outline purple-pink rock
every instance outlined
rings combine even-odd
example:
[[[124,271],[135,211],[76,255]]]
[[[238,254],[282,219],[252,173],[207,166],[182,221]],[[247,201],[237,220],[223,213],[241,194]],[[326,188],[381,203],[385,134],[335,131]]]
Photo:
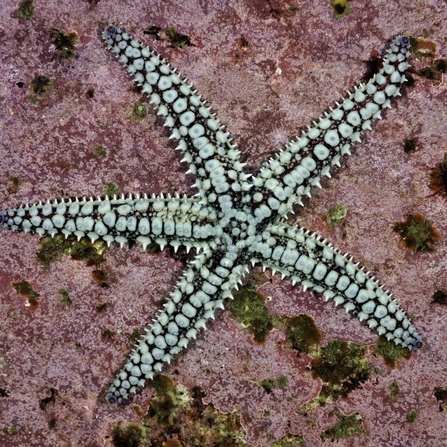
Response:
[[[17,14],[18,0],[4,0],[1,5],[0,126],[0,193],[1,209],[55,197],[103,195],[105,183],[112,182],[123,192],[173,192],[191,194],[192,177],[188,175],[154,114],[139,122],[131,118],[134,102],[140,99],[129,79],[104,48],[99,34],[108,23],[116,21],[164,55],[207,98],[243,150],[248,163],[256,167],[302,128],[318,117],[361,78],[371,51],[383,49],[388,38],[400,33],[421,37],[424,29],[438,48],[437,58],[447,58],[446,11],[443,3],[420,5],[385,2],[352,2],[352,13],[336,20],[330,2],[186,1],[180,6],[172,0],[75,2],[35,2],[35,19],[26,21]],[[321,380],[311,378],[310,356],[288,349],[284,333],[274,329],[262,346],[225,312],[165,373],[173,375],[176,383],[189,387],[197,384],[206,395],[203,402],[212,404],[223,413],[237,410],[249,445],[267,446],[289,433],[302,436],[309,447],[323,445],[319,434],[338,422],[333,412],[335,406],[345,414],[360,413],[365,432],[338,442],[337,446],[411,446],[438,447],[447,437],[445,418],[433,394],[435,387],[447,386],[447,356],[446,307],[430,303],[435,290],[446,290],[446,198],[432,195],[428,186],[430,169],[440,162],[447,151],[446,84],[435,85],[415,74],[416,83],[355,150],[354,154],[297,214],[298,223],[317,232],[369,268],[390,289],[413,318],[424,339],[424,348],[391,370],[380,357],[366,356],[378,370],[359,390],[304,415],[296,411],[321,392]],[[149,406],[154,392],[147,388],[128,406],[111,406],[103,399],[108,386],[129,352],[132,330],[146,325],[185,267],[166,252],[150,255],[139,249],[112,247],[105,254],[108,288],[101,287],[92,277],[93,267],[65,257],[45,272],[35,256],[39,237],[1,231],[0,304],[0,430],[0,446],[111,446],[111,431],[118,421],[139,422]],[[271,313],[279,316],[312,315],[323,334],[322,346],[337,338],[372,347],[378,337],[347,314],[276,275],[261,288]],[[402,249],[392,225],[417,210],[434,222],[442,237],[433,252],[414,255]],[[74,59],[56,61],[51,29],[78,33]],[[189,37],[193,46],[178,50],[144,32],[152,26],[176,29]],[[327,209],[340,202],[350,210],[342,232],[328,225]],[[39,295],[40,306],[32,309],[11,285],[25,279]],[[50,89],[35,101],[30,99],[30,83],[38,74],[51,78]],[[284,375],[289,385],[266,394],[258,382]],[[406,138],[418,138],[421,147],[408,155],[402,149]],[[431,64],[429,57],[413,57],[415,71]],[[400,398],[391,401],[389,386],[395,380],[400,386]],[[60,303],[61,288],[68,290],[72,306]],[[108,155],[103,159],[93,152],[96,144],[104,147]],[[405,419],[413,409],[419,413],[413,424]],[[108,311],[100,315],[95,307],[107,302]],[[105,329],[114,332],[113,338],[101,337]],[[7,434],[7,427],[14,427],[18,434]],[[43,410],[38,403],[46,398],[48,403]]]

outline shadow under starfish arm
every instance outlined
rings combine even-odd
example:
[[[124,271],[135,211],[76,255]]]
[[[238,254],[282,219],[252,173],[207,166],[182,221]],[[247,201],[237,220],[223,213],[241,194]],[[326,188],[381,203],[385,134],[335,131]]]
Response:
[[[314,234],[284,223],[285,216],[313,186],[319,186],[320,176],[329,174],[331,166],[339,164],[339,160],[380,115],[382,109],[389,106],[392,98],[399,95],[399,87],[405,80],[410,43],[407,37],[398,36],[391,44],[380,72],[366,84],[358,87],[295,141],[288,143],[284,150],[264,164],[258,176],[253,178],[243,172],[244,164],[239,161],[240,153],[215,115],[192,87],[154,51],[134,39],[116,25],[111,25],[102,33],[107,45],[141,88],[171,131],[171,138],[178,141],[177,149],[182,151],[190,173],[195,175],[198,192],[194,198],[165,197],[109,198],[95,200],[77,199],[22,207],[0,212],[0,226],[13,230],[53,235],[60,233],[120,243],[139,242],[144,248],[152,241],[177,248],[181,245],[204,250],[188,263],[188,268],[117,376],[107,394],[109,403],[124,402],[158,372],[196,336],[227,298],[231,298],[231,291],[243,277],[250,263],[260,263],[290,278],[350,311],[382,335],[407,348],[416,350],[422,346],[421,338],[402,310],[377,281],[351,260]]]

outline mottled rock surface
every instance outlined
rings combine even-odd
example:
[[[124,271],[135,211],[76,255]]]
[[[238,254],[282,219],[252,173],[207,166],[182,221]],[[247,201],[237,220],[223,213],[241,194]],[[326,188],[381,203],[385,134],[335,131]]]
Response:
[[[103,46],[99,33],[109,22],[116,22],[166,56],[206,97],[237,140],[248,161],[254,168],[355,85],[367,71],[364,63],[374,51],[381,51],[389,38],[401,32],[437,43],[436,55],[413,58],[415,72],[430,65],[434,59],[447,58],[446,3],[351,2],[351,13],[336,20],[330,2],[260,1],[163,1],[34,1],[34,18],[28,21],[18,15],[19,1],[3,0],[0,6],[0,174],[0,209],[55,197],[96,196],[105,194],[106,183],[114,183],[122,193],[179,191],[190,195],[192,182],[154,114],[141,121],[132,118],[134,103],[140,99],[127,76]],[[364,432],[339,441],[337,446],[443,446],[447,437],[446,412],[434,398],[435,388],[447,386],[447,306],[430,302],[434,292],[447,289],[446,202],[442,195],[433,195],[428,187],[430,169],[441,162],[447,149],[447,97],[445,79],[437,83],[413,73],[415,83],[356,148],[352,156],[296,214],[297,223],[318,232],[365,265],[394,293],[425,339],[424,349],[391,369],[372,352],[378,336],[343,312],[275,276],[260,289],[272,314],[279,316],[312,315],[323,334],[322,346],[337,338],[366,346],[366,358],[375,369],[363,386],[331,403],[303,412],[302,405],[320,395],[321,380],[312,378],[309,356],[289,349],[284,332],[274,328],[262,346],[226,313],[163,373],[172,375],[177,385],[200,387],[204,401],[223,413],[237,411],[249,445],[268,446],[288,433],[301,436],[307,446],[321,446],[321,433],[338,423],[335,406],[346,416],[359,412]],[[95,281],[91,273],[96,267],[64,256],[44,271],[35,254],[39,244],[38,236],[1,232],[2,261],[0,268],[0,431],[1,446],[112,446],[112,428],[120,421],[139,423],[150,406],[154,391],[148,387],[128,406],[110,406],[103,398],[110,382],[128,355],[132,331],[145,326],[184,269],[184,259],[166,252],[147,254],[137,247],[108,249],[101,269],[107,272],[106,287]],[[414,211],[422,213],[439,229],[441,239],[432,252],[413,254],[403,249],[392,225]],[[71,60],[56,56],[54,30],[79,35]],[[187,35],[192,43],[183,49],[170,47],[166,30],[158,41],[147,31],[153,26]],[[12,286],[22,280],[28,281],[38,295],[39,307],[32,307]],[[342,203],[349,211],[342,228],[330,224],[326,214],[333,205]],[[266,393],[258,382],[285,375],[288,385]],[[50,80],[41,96],[32,92],[32,82],[40,75]],[[175,424],[152,440],[154,446],[176,436]],[[404,140],[416,137],[419,150],[404,153]],[[395,381],[399,384],[400,396],[392,400],[389,387]],[[62,303],[60,289],[66,289],[73,304]],[[407,416],[416,409],[417,416],[413,423]],[[250,278],[262,277],[257,268]]]

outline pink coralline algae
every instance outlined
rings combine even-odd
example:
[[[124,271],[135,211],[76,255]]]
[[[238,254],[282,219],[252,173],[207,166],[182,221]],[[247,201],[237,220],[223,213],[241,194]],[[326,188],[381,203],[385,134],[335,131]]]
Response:
[[[205,433],[200,414],[222,424],[234,445],[270,445],[279,440],[318,446],[343,434],[337,445],[439,446],[445,438],[445,412],[437,399],[446,385],[444,306],[431,300],[435,291],[447,289],[444,273],[446,213],[442,194],[433,195],[428,186],[431,172],[447,150],[441,136],[447,134],[445,82],[435,84],[416,75],[435,58],[444,59],[447,40],[440,24],[447,19],[444,8],[434,3],[423,7],[364,2],[350,4],[351,13],[336,19],[330,4],[307,5],[232,1],[222,4],[194,1],[179,4],[170,1],[130,2],[35,2],[32,21],[18,14],[19,1],[5,1],[0,8],[2,41],[0,87],[2,143],[0,147],[1,210],[53,197],[102,196],[112,186],[127,194],[145,191],[192,195],[192,176],[186,175],[172,146],[153,114],[140,121],[131,119],[135,101],[141,99],[100,43],[100,32],[114,20],[167,57],[211,103],[243,149],[244,160],[257,172],[261,161],[342,95],[342,90],[362,77],[370,52],[398,33],[421,36],[437,43],[438,53],[412,56],[414,85],[364,140],[347,163],[297,215],[301,226],[313,229],[371,269],[371,273],[385,282],[415,321],[425,346],[408,360],[398,360],[395,369],[387,367],[374,345],[378,337],[344,313],[267,270],[265,278],[257,266],[245,281],[263,295],[274,325],[262,345],[224,310],[217,321],[163,372],[174,378],[175,388],[162,391],[156,382],[126,406],[111,406],[104,400],[112,371],[118,371],[134,340],[174,286],[185,267],[186,253],[110,247],[99,265],[77,261],[69,254],[58,254],[47,271],[37,261],[38,238],[2,231],[1,238],[4,261],[0,269],[0,421],[0,444],[7,446],[74,445],[84,446],[117,445],[116,427],[141,434],[141,444],[191,445],[192,433]],[[322,406],[318,402],[327,379],[313,378],[312,362],[337,340],[336,346],[357,346],[356,372],[369,367],[369,376],[353,390]],[[391,226],[413,212],[424,213],[442,235],[432,252],[414,254],[403,250]],[[322,334],[321,345],[308,353],[291,350],[284,321],[299,315],[311,315]],[[78,36],[72,59],[57,58],[53,30]],[[156,402],[165,403],[174,398],[176,415],[163,430],[151,431],[159,417]],[[150,34],[152,25],[188,36],[192,45],[183,50],[170,47],[166,31]],[[341,228],[328,223],[327,211],[337,203],[349,210]],[[26,280],[41,304],[33,308],[12,286]],[[49,80],[38,96],[30,87],[39,76]],[[404,140],[418,138],[418,150],[404,153]],[[94,269],[108,273],[101,282],[92,277]],[[209,433],[200,445],[211,445],[218,437]],[[350,422],[350,430],[341,431],[341,424]]]

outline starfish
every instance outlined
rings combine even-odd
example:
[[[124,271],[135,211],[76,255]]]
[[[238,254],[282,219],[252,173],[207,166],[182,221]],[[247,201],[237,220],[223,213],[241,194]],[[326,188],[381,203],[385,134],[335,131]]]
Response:
[[[57,234],[103,240],[110,244],[140,243],[144,250],[152,242],[164,246],[196,248],[196,256],[188,262],[187,269],[111,385],[106,398],[111,403],[123,402],[129,399],[196,337],[232,293],[251,265],[260,264],[291,279],[293,285],[300,283],[304,290],[310,289],[356,316],[379,334],[406,348],[416,350],[422,346],[421,336],[389,292],[365,269],[316,234],[286,222],[287,215],[314,186],[320,186],[321,176],[330,177],[331,167],[340,165],[340,157],[350,154],[351,145],[360,142],[360,137],[400,93],[410,54],[410,39],[399,35],[391,43],[384,57],[382,69],[365,84],[359,85],[298,137],[292,140],[270,160],[264,163],[257,176],[246,174],[236,146],[216,116],[188,82],[153,50],[142,44],[116,25],[111,25],[102,33],[107,45],[163,118],[167,127],[189,166],[188,174],[194,175],[197,194],[193,197],[143,195],[114,197],[62,199],[22,206],[0,212],[0,226],[12,230],[53,236]]]

